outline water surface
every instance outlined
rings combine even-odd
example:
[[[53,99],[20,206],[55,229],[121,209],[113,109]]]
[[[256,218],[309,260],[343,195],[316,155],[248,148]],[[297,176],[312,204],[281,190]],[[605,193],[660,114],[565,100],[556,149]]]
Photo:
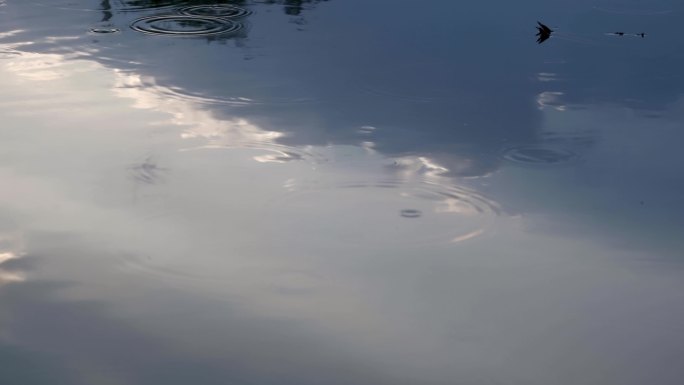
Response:
[[[611,1],[492,3],[333,0],[325,1],[23,1],[0,1],[0,369],[0,382],[23,384],[644,384],[678,384],[684,375],[684,315],[682,129],[683,49],[678,33],[684,9],[677,1]],[[553,37],[538,46],[534,33],[537,19],[555,29]],[[646,33],[645,37],[613,35],[615,31]]]

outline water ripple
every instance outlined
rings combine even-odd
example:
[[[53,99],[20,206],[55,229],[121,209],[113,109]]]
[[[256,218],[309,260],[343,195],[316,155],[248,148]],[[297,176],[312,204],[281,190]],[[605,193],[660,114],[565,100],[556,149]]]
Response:
[[[242,107],[262,105],[272,105],[309,104],[319,102],[318,99],[311,97],[281,97],[270,95],[264,98],[257,98],[237,96],[227,96],[211,95],[194,92],[181,87],[171,87],[155,86],[155,91],[172,99],[185,101],[189,101],[201,104],[216,105],[224,105],[234,107]]]
[[[333,185],[291,182],[286,187],[290,191],[269,204],[266,210],[277,218],[264,227],[297,243],[295,233],[304,229],[316,229],[316,237],[327,244],[342,243],[346,246],[359,246],[367,248],[385,247],[392,244],[418,245],[464,241],[485,234],[492,229],[496,217],[502,215],[502,210],[497,203],[472,190],[462,187],[422,182],[410,183],[393,180],[374,182],[355,182]],[[403,220],[408,217],[415,220]]]
[[[150,16],[137,19],[130,26],[133,30],[147,34],[158,35],[187,36],[204,36],[231,33],[241,29],[242,25],[231,20],[216,17],[204,16],[176,15],[166,15],[162,16]]]
[[[183,7],[178,10],[179,13],[192,16],[205,16],[225,18],[238,18],[247,16],[251,14],[251,11],[232,5],[224,5],[219,4],[215,5],[200,5]]]
[[[252,141],[238,140],[230,145],[220,144],[214,143],[200,146],[181,149],[182,152],[216,150],[222,150],[243,149],[254,150],[263,154],[253,156],[252,159],[260,163],[285,163],[295,161],[302,161],[314,165],[327,162],[327,159],[322,155],[315,152],[295,147],[292,147],[271,142],[267,140],[259,141]]]
[[[403,209],[405,210],[401,210],[400,214],[402,217],[409,218],[418,218],[422,216],[422,212],[420,210],[410,209]]]
[[[117,9],[118,12],[135,12],[155,10],[161,10],[177,8],[180,5],[187,4],[187,1],[169,0],[156,0],[153,2],[145,1],[141,1],[129,1],[126,6]]]
[[[537,144],[539,145],[523,145],[507,148],[502,155],[504,159],[520,164],[537,166],[554,165],[567,164],[577,159],[578,155],[574,152],[566,148],[561,147]]]

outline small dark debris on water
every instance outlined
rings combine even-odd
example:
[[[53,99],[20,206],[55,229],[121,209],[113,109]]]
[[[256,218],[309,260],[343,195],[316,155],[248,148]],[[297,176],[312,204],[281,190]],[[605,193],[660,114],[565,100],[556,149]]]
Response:
[[[538,35],[537,41],[538,45],[542,43],[550,37],[553,30],[551,29],[547,26],[538,21],[538,26],[536,27],[538,31],[536,35],[537,37]]]
[[[625,32],[613,32],[612,35],[621,36],[626,36],[624,35],[631,36],[636,36],[644,38],[645,37],[645,33],[639,33],[629,34]]]
[[[550,28],[541,22],[537,21],[537,27],[536,25],[537,31],[536,35],[537,37],[537,43],[540,44],[549,39],[554,31]],[[621,36],[619,37],[628,36],[635,36],[643,38],[647,35],[643,32],[639,33],[629,33],[621,31],[606,33],[608,35]]]
[[[635,36],[646,37],[646,35],[644,32],[634,33],[618,32],[613,32],[613,35],[620,36],[626,36],[624,35],[631,36]]]
[[[162,173],[168,170],[162,167],[159,167],[152,157],[147,157],[143,163],[132,166],[128,169],[132,172],[131,173],[132,178],[140,182],[148,184],[155,184],[163,180]]]

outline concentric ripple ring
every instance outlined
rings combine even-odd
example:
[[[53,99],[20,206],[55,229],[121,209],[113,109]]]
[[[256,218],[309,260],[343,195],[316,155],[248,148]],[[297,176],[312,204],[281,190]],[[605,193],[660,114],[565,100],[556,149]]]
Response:
[[[207,16],[177,15],[165,15],[163,16],[150,16],[141,18],[134,21],[130,26],[133,30],[147,34],[160,35],[189,36],[203,36],[220,34],[234,32],[242,28],[240,24],[223,18]]]
[[[251,11],[232,5],[197,5],[195,6],[189,6],[181,8],[177,11],[184,15],[197,16],[206,16],[226,18],[238,18],[247,16],[251,14]]]
[[[503,155],[504,159],[517,163],[529,165],[556,165],[569,163],[577,159],[577,154],[568,149],[556,147],[537,145],[527,145],[523,146],[512,147],[506,150]]]

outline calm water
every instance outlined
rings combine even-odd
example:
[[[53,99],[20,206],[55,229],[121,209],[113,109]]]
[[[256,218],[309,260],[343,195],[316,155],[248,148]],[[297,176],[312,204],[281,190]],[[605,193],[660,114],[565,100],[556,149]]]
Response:
[[[684,41],[681,30],[684,8],[680,1],[609,0],[494,2],[355,0],[302,1],[0,0],[0,383],[61,385],[196,384],[314,385],[329,384],[525,384],[680,384],[684,375],[684,124]],[[539,19],[555,30],[551,39],[537,46],[534,26]]]

